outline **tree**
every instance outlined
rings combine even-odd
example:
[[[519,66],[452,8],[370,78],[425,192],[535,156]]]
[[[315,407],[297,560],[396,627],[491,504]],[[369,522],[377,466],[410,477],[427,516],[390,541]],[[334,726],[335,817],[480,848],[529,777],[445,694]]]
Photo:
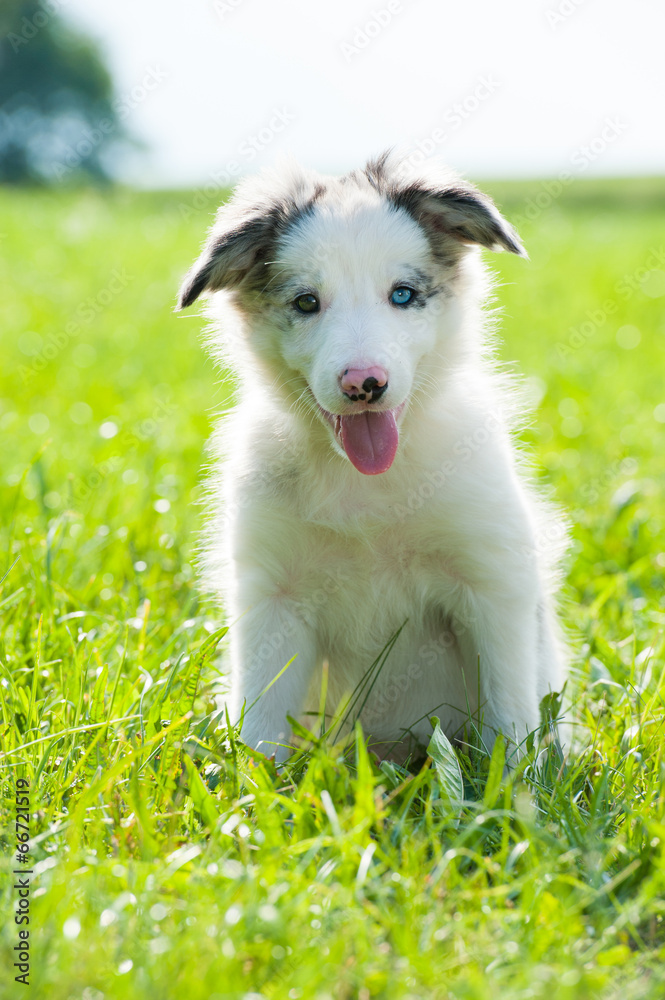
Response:
[[[0,11],[0,183],[49,183],[73,178],[83,173],[100,181],[109,180],[104,158],[111,145],[124,137],[114,108],[112,81],[94,42],[67,26],[59,15],[60,3],[56,0],[2,0]]]

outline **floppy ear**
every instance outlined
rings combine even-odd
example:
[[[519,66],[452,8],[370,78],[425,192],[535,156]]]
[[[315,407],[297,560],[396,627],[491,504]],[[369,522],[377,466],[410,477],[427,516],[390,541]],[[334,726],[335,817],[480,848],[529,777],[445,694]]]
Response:
[[[225,206],[221,210],[200,255],[185,277],[179,292],[177,310],[187,308],[206,290],[215,290],[238,287],[251,272],[260,268],[265,260],[274,230],[273,214],[269,211],[251,216],[239,217],[238,213]]]
[[[391,199],[393,203],[407,211],[434,236],[451,237],[462,243],[476,244],[492,250],[502,249],[526,257],[526,253],[515,230],[503,217],[489,198],[470,185],[460,184],[439,189],[422,186],[416,183],[393,191]]]

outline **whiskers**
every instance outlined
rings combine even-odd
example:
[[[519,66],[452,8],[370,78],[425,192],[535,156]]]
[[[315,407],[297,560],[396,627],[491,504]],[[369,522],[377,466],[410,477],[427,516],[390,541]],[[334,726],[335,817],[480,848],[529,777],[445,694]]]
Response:
[[[426,403],[433,402],[436,398],[440,391],[440,381],[435,375],[427,371],[419,373],[418,380],[414,387],[411,397],[413,404],[424,410],[426,409]]]
[[[278,381],[282,387],[295,386],[293,390],[286,395],[285,400],[288,412],[307,422],[308,426],[312,426],[317,419],[314,398],[310,388],[305,382],[304,386],[302,376],[294,376],[288,379]],[[274,388],[278,383],[277,378],[273,383]]]

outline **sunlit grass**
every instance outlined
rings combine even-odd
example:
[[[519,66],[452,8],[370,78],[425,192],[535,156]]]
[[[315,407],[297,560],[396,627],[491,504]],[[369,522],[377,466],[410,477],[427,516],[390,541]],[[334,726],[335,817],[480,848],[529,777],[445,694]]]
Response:
[[[205,729],[219,683],[213,652],[224,617],[196,591],[194,566],[204,446],[215,410],[227,405],[232,389],[220,386],[199,345],[201,319],[171,312],[179,279],[195,253],[215,202],[193,209],[193,194],[1,193],[0,428],[3,451],[0,680],[3,800],[2,995],[84,1000],[160,998],[454,998],[474,999],[662,997],[664,886],[663,641],[665,562],[662,454],[665,419],[665,184],[622,185],[577,184],[521,228],[531,259],[495,258],[503,314],[504,356],[527,375],[538,408],[527,438],[541,474],[573,516],[574,546],[569,560],[565,613],[577,651],[571,680],[581,752],[563,764],[555,748],[531,754],[507,777],[501,755],[457,754],[464,781],[461,800],[430,760],[410,772],[374,761],[359,735],[346,747],[321,739],[284,771]],[[12,983],[15,891],[14,781],[28,777],[32,790],[31,990]],[[522,215],[540,187],[503,184],[494,191],[510,218]]]

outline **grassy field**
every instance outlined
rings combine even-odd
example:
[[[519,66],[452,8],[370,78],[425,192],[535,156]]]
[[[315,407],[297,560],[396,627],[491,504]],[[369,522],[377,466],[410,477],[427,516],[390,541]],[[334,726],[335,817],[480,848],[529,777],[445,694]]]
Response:
[[[531,755],[506,779],[500,748],[491,760],[432,748],[433,758],[413,774],[373,762],[359,735],[350,752],[319,742],[283,773],[231,740],[220,744],[203,731],[219,683],[213,655],[224,616],[196,592],[194,567],[204,449],[213,416],[232,396],[199,347],[200,317],[171,313],[180,276],[194,257],[218,193],[0,192],[0,439],[2,443],[0,642],[2,802],[1,996],[56,1000],[287,1000],[371,1000],[661,998],[665,993],[665,861],[664,666],[665,180],[619,183],[576,182],[561,193],[537,183],[488,185],[510,218],[519,220],[531,261],[495,257],[504,312],[502,354],[527,375],[537,409],[527,437],[542,474],[576,525],[567,574],[566,616],[577,646],[571,682],[581,751],[563,764],[554,750]],[[29,864],[17,862],[16,789],[30,794]],[[29,869],[29,925],[14,922],[24,905],[13,870]],[[28,941],[30,987],[15,982],[16,946]]]

